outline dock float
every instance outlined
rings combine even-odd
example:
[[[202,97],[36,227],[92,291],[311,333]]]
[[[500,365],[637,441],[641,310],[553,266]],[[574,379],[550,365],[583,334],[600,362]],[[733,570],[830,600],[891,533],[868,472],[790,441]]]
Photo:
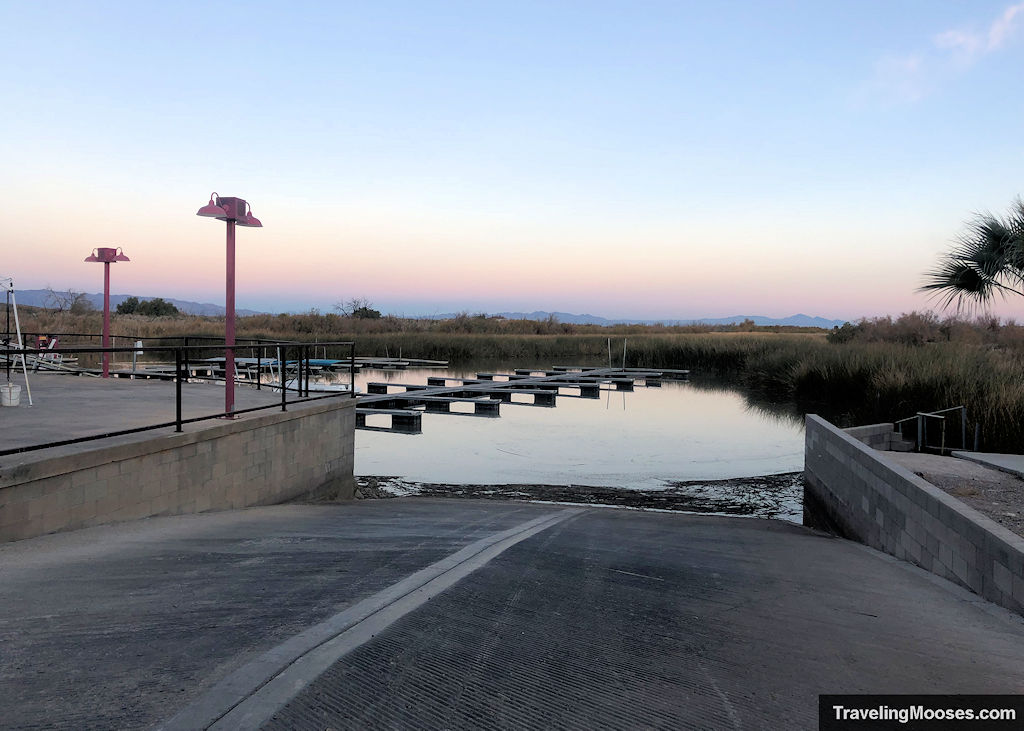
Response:
[[[557,366],[549,370],[516,369],[514,373],[480,372],[473,378],[429,376],[426,384],[383,382],[367,383],[367,393],[358,398],[356,429],[421,434],[423,413],[491,417],[499,417],[501,404],[554,408],[559,397],[597,399],[602,390],[631,391],[637,386],[660,387],[663,380],[686,380],[689,370],[662,370],[631,368],[601,368]],[[367,424],[366,417],[377,414],[391,416],[391,428]],[[473,404],[473,412],[451,410],[454,404]],[[579,392],[564,394],[563,389]]]

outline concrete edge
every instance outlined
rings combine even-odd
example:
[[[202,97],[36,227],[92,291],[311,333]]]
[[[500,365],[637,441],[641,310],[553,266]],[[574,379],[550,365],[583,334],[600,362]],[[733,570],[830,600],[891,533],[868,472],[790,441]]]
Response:
[[[26,461],[22,461],[7,467],[0,466],[0,489],[28,482],[57,476],[196,443],[328,411],[354,408],[358,399],[337,398],[314,402],[291,404],[288,411],[249,412],[234,420],[212,420],[185,425],[185,429],[192,427],[189,431],[166,433],[157,430],[138,432],[128,442],[103,446],[104,439],[97,439],[95,449],[49,457],[46,450],[8,456],[12,458],[26,457]]]
[[[968,461],[993,469],[1022,478],[1024,480],[1024,470],[1016,469],[987,460],[977,452],[956,450],[951,453],[954,457]]]

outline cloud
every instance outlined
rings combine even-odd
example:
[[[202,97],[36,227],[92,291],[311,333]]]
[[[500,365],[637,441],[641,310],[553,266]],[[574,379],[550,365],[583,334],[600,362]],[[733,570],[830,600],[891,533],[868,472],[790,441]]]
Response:
[[[912,54],[883,56],[876,62],[873,79],[863,86],[862,95],[898,102],[916,102],[928,95],[946,80],[965,71],[984,57],[1002,49],[1017,40],[1024,16],[1024,1],[1007,7],[985,29],[953,28],[932,36],[930,48]]]

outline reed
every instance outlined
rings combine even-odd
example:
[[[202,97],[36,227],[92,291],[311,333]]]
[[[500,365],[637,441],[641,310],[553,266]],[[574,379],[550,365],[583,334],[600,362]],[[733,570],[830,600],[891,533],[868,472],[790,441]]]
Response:
[[[1020,427],[1024,422],[1024,338],[1020,327],[929,322],[908,330],[917,320],[861,323],[851,337],[827,337],[823,330],[806,333],[765,330],[713,332],[703,330],[629,326],[624,328],[564,327],[556,321],[505,321],[467,316],[451,321],[412,321],[389,318],[361,321],[354,318],[310,313],[303,315],[254,316],[239,319],[239,336],[310,341],[355,340],[360,356],[399,356],[445,360],[457,365],[486,360],[512,362],[527,368],[559,364],[608,365],[608,337],[612,338],[613,364],[620,364],[623,339],[627,339],[627,367],[683,368],[743,390],[752,404],[774,404],[792,414],[818,413],[841,426],[889,421],[960,404],[967,406],[971,423],[981,426],[982,449],[1024,453]],[[116,316],[113,332],[130,337],[223,336],[223,318]],[[23,318],[23,329],[38,332],[99,332],[100,318],[97,313],[74,315],[31,309]]]

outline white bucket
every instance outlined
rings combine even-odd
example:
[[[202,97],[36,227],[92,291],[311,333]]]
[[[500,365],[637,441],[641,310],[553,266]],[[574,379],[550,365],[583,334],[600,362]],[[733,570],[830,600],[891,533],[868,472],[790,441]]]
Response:
[[[14,384],[5,384],[0,386],[0,406],[19,406],[20,402],[21,386]]]

